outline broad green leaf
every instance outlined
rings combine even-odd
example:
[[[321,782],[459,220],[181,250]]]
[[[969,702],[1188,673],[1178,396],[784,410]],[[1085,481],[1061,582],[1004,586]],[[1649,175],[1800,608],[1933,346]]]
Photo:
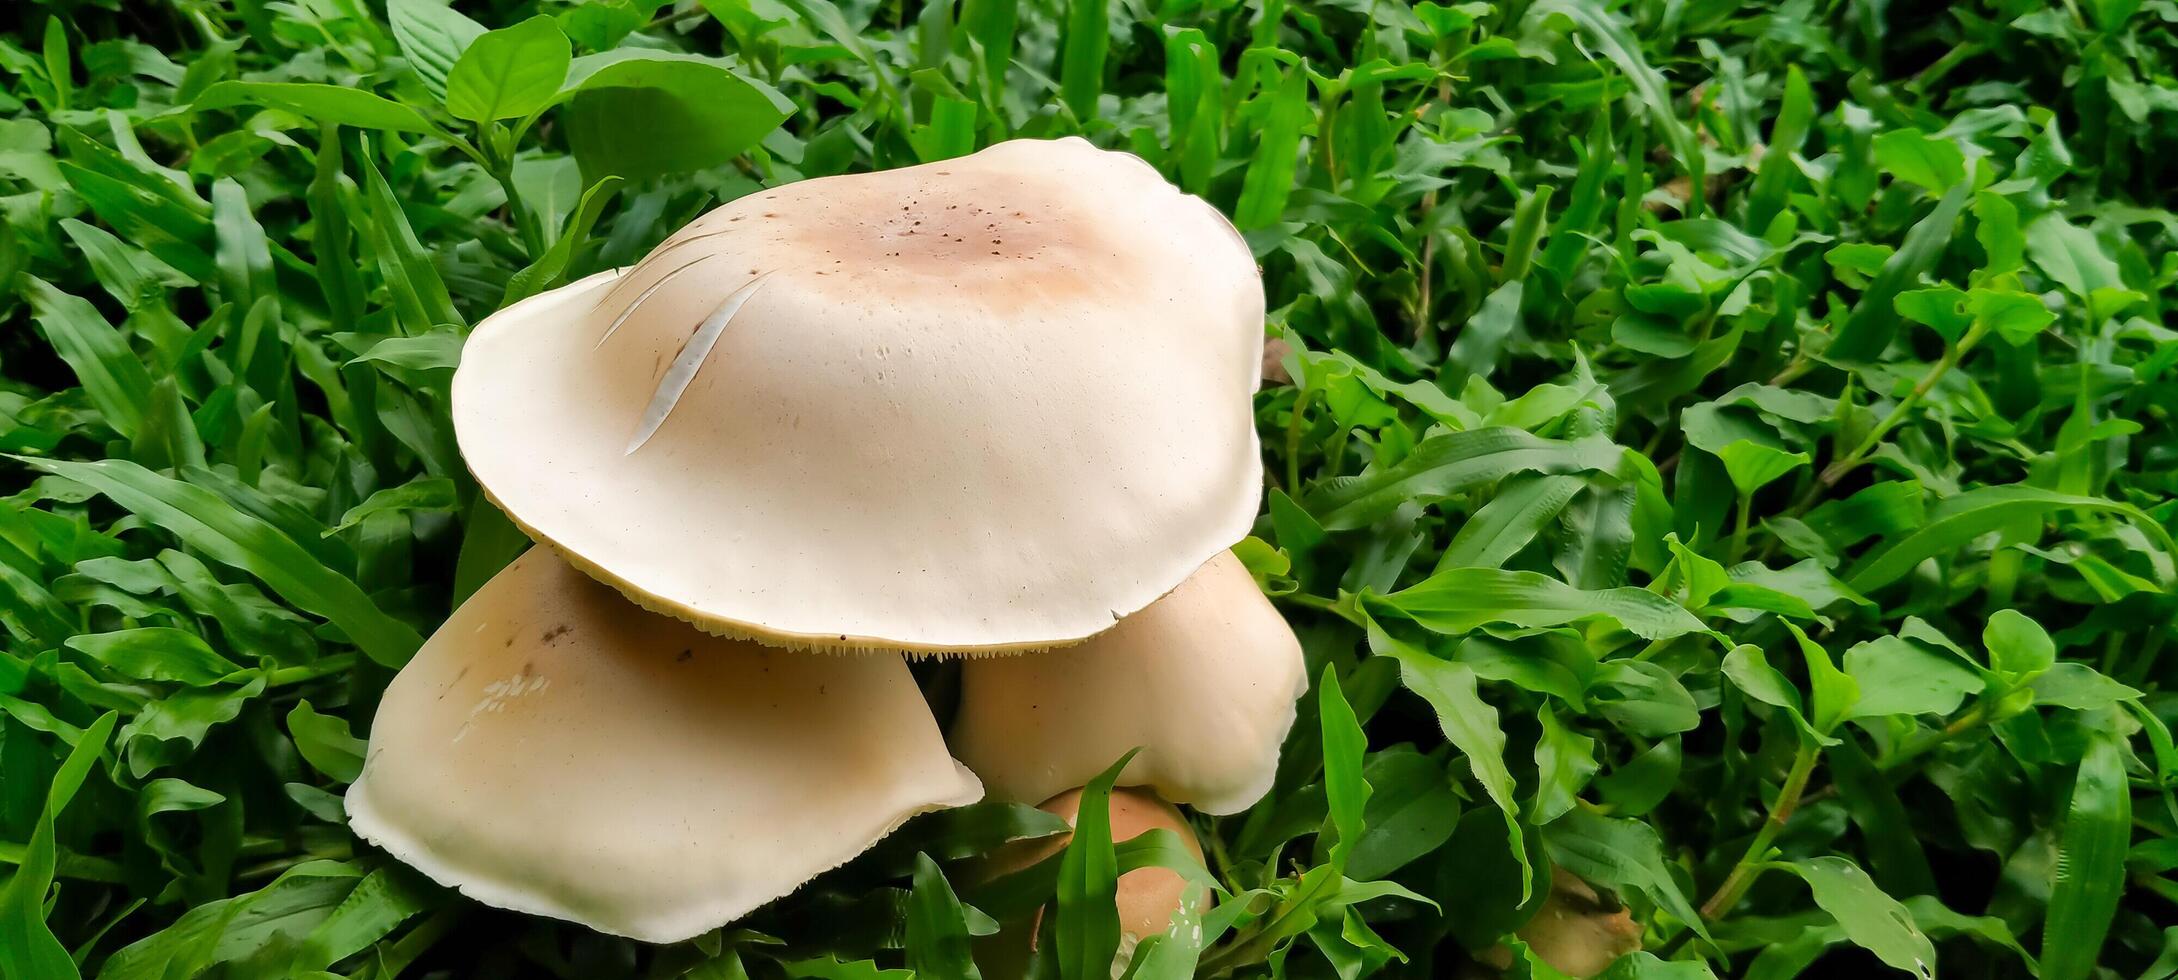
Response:
[[[1825,856],[1786,865],[1808,883],[1817,905],[1835,918],[1850,940],[1873,953],[1886,964],[1928,980],[1937,976],[1935,946],[1921,931],[1904,905],[1885,893],[1853,861],[1837,856]]]
[[[1790,717],[1811,735],[1817,735],[1805,717],[1799,693],[1780,671],[1769,664],[1761,649],[1752,645],[1742,644],[1729,651],[1722,662],[1721,671],[1741,693],[1767,704],[1785,709]]]
[[[317,121],[366,129],[429,133],[435,127],[415,109],[359,88],[321,83],[222,81],[205,90],[191,105],[198,111],[245,105],[255,105],[287,111]]]
[[[1940,284],[1929,288],[1902,291],[1894,297],[1894,307],[1902,318],[1930,327],[1948,343],[1958,341],[1972,324],[1976,316],[1966,309],[1967,293],[1953,286]]]
[[[1827,650],[1810,638],[1795,624],[1786,621],[1785,626],[1795,639],[1803,656],[1809,677],[1811,690],[1809,720],[1818,733],[1826,735],[1850,715],[1861,696],[1859,686],[1851,676],[1839,670]]]
[[[452,8],[446,0],[387,0],[388,23],[400,50],[432,96],[442,101],[446,98],[449,75],[467,47],[486,31],[485,27]]]
[[[1900,179],[1936,194],[1942,194],[1966,180],[1966,160],[1958,146],[1948,139],[1909,129],[1885,132],[1874,139],[1873,146],[1878,165]]]
[[[173,682],[194,686],[209,685],[239,671],[240,667],[217,653],[196,634],[170,627],[142,627],[105,633],[81,634],[69,638],[65,645],[94,659],[126,677],[140,681]]]
[[[573,57],[568,39],[552,17],[540,14],[506,28],[490,31],[472,39],[447,76],[444,100],[448,112],[456,117],[478,123],[526,117],[544,109],[557,98]]]
[[[57,862],[56,823],[106,748],[119,716],[108,711],[86,729],[53,775],[27,845],[14,873],[0,889],[0,977],[46,980],[81,977],[75,962],[45,922],[45,904]]]
[[[1599,768],[1594,756],[1596,740],[1572,730],[1559,720],[1547,702],[1537,712],[1542,734],[1534,750],[1534,760],[1537,773],[1537,788],[1528,810],[1528,820],[1537,825],[1546,824],[1578,805],[1578,795]]]
[[[1525,297],[1525,284],[1519,280],[1510,280],[1500,284],[1489,293],[1475,312],[1462,327],[1446,352],[1439,383],[1470,377],[1488,377],[1501,359],[1504,346],[1521,324],[1520,310]]]
[[[156,980],[176,976],[193,976],[222,964],[229,964],[260,954],[269,947],[278,950],[295,949],[333,916],[366,875],[362,870],[340,861],[312,860],[292,866],[263,889],[203,904],[182,915],[173,925],[125,947],[108,959],[98,975],[99,980]],[[274,975],[285,975],[281,956],[271,958]]]
[[[41,279],[25,275],[23,293],[31,305],[32,316],[57,354],[73,369],[86,394],[110,427],[126,438],[134,438],[149,408],[147,398],[152,381],[143,364],[129,348],[125,336],[113,328],[89,301],[61,291]]]
[[[1663,639],[1703,630],[1701,622],[1679,605],[1646,590],[1627,587],[1591,591],[1574,588],[1557,579],[1537,573],[1485,568],[1450,568],[1436,573],[1416,585],[1369,601],[1437,632],[1456,635],[1467,633],[1494,622],[1532,628],[1555,626],[1598,617],[1605,618],[1646,639]]]
[[[1329,853],[1331,866],[1343,872],[1355,844],[1361,840],[1366,825],[1364,813],[1371,789],[1363,774],[1363,762],[1367,744],[1361,725],[1340,688],[1335,665],[1327,664],[1318,682],[1317,691],[1324,761],[1324,784],[1334,842]]]
[[[908,963],[918,977],[928,977],[934,980],[980,980],[980,974],[971,956],[969,932],[964,909],[938,866],[928,855],[918,854],[913,876],[913,887],[908,907],[907,930]]]
[[[2049,670],[2055,661],[2056,649],[2053,640],[2040,624],[2016,610],[2004,609],[1990,615],[1983,633],[1983,641],[1993,669],[2016,685],[2030,680]]]
[[[1881,637],[1848,648],[1843,659],[1844,670],[1856,683],[1859,696],[1847,714],[1852,718],[1931,714],[1947,715],[1956,710],[1968,695],[1982,688],[1980,677],[1953,658],[1944,657],[1898,637]]]
[[[1743,439],[1725,445],[1718,453],[1737,492],[1743,496],[1751,496],[1763,487],[1811,461],[1806,452],[1788,452],[1756,441]]]
[[[2042,272],[2081,300],[2091,299],[2096,290],[2112,288],[2122,289],[2125,285],[2118,267],[2092,232],[2069,222],[2060,214],[2053,211],[2042,215],[2028,225],[2025,234],[2026,255]]]
[[[1255,155],[1246,170],[1241,194],[1232,216],[1234,224],[1245,232],[1272,225],[1282,218],[1296,178],[1298,152],[1303,129],[1312,118],[1307,101],[1309,85],[1305,64],[1289,68],[1270,99],[1266,118],[1257,139]],[[1069,0],[1078,4],[1085,0]]]
[[[1834,500],[1818,506],[1807,514],[1807,523],[1837,548],[1849,547],[1869,537],[1919,529],[1926,522],[1927,514],[1922,486],[1912,481],[1892,481],[1871,484],[1842,500]]]
[[[1062,99],[1076,118],[1085,124],[1096,117],[1099,98],[1102,94],[1109,43],[1108,0],[1067,0],[1060,62]]]
[[[1505,740],[1496,709],[1480,699],[1475,672],[1464,664],[1443,660],[1399,640],[1371,621],[1366,624],[1370,648],[1376,655],[1393,657],[1399,662],[1402,685],[1424,699],[1433,708],[1446,739],[1466,757],[1476,779],[1505,818],[1508,838],[1515,853],[1520,856],[1523,872],[1521,899],[1525,903],[1532,885],[1532,870],[1527,862],[1522,832],[1519,825],[1515,783],[1505,760]]]
[[[1972,488],[1940,501],[1930,508],[1925,521],[1884,543],[1861,560],[1846,574],[1846,582],[1861,593],[1871,592],[1908,575],[1921,561],[1954,553],[1981,536],[2024,520],[2038,520],[2064,509],[2115,513],[2133,519],[2167,553],[2174,551],[2167,532],[2130,505],[2101,498],[2070,495],[2019,484]]]
[[[1977,288],[1967,294],[1966,307],[1973,315],[1976,325],[1997,334],[2011,344],[2023,346],[2056,320],[2056,314],[2046,307],[2040,297],[2021,292]]]
[[[509,305],[561,282],[569,264],[587,236],[604,207],[609,203],[623,182],[619,177],[609,176],[599,180],[586,191],[559,236],[543,255],[509,279],[507,290],[502,297],[502,305]]]
[[[358,647],[382,665],[400,666],[422,643],[412,628],[385,615],[353,581],[337,570],[327,568],[287,536],[255,516],[244,513],[200,487],[154,474],[126,461],[110,460],[93,463],[23,458],[28,465],[94,489],[211,558],[255,574],[284,599],[339,626]]]
[[[1950,187],[1929,214],[1916,223],[1906,234],[1898,250],[1885,263],[1863,291],[1825,353],[1832,358],[1851,360],[1872,360],[1889,347],[1895,335],[1899,316],[1894,304],[1896,296],[1931,270],[1954,238],[1957,223],[1972,194],[1969,183],[1962,181]]]
[[[354,886],[335,909],[305,936],[302,946],[297,953],[293,970],[324,969],[373,945],[410,918],[437,905],[445,893],[419,873],[404,866],[394,865],[373,871]]]
[[[1582,478],[1570,475],[1516,477],[1506,480],[1497,494],[1460,527],[1441,556],[1438,568],[1469,567],[1499,568],[1528,544],[1561,513],[1586,483]]]
[[[770,86],[708,62],[658,57],[630,58],[610,63],[584,78],[569,97],[560,118],[587,182],[612,176],[635,180],[718,167],[755,146],[791,114],[794,105]]]
[[[2086,664],[2072,661],[2054,663],[2049,669],[2033,679],[2030,685],[2034,692],[2034,703],[2084,711],[2090,711],[2113,707],[2143,697],[2142,693],[2103,674]]]
[[[1986,264],[1980,272],[1982,278],[2015,272],[2024,267],[2025,237],[2021,228],[2018,207],[2007,198],[1991,191],[1985,190],[1977,194],[1972,210],[1977,220],[1976,237],[1986,256]]]
[[[287,716],[288,729],[303,757],[316,769],[342,783],[352,783],[361,772],[365,749],[365,741],[352,736],[344,719],[319,713],[304,699]]]
[[[1664,857],[1662,842],[1654,828],[1641,821],[1607,818],[1585,808],[1576,808],[1542,829],[1543,843],[1553,863],[1587,880],[1609,888],[1633,888],[1701,936],[1709,936],[1707,927],[1677,884]]]
[[[1597,712],[1623,731],[1645,737],[1657,738],[1692,730],[1700,725],[1699,707],[1691,694],[1669,670],[1657,664],[1629,659],[1606,661],[1597,671],[1590,694]]]
[[[1381,879],[1437,850],[1454,833],[1462,805],[1442,762],[1411,750],[1397,748],[1373,754],[1363,772],[1371,791],[1365,809],[1365,829],[1350,853],[1347,868],[1348,877],[1362,881]]]
[[[2124,856],[2131,836],[2131,802],[2125,770],[2124,749],[2118,737],[2099,731],[2089,738],[2058,833],[2058,861],[2043,928],[2040,976],[2046,980],[2083,980],[2093,972],[2125,888]]]
[[[1113,847],[1108,800],[1112,785],[1136,752],[1130,751],[1081,790],[1073,833],[1062,856],[1057,887],[1056,941],[1061,980],[1106,980],[1120,944],[1120,924],[1114,904],[1119,870]]]
[[[1307,500],[1308,509],[1331,531],[1363,527],[1390,514],[1400,504],[1410,500],[1428,502],[1481,487],[1522,472],[1551,474],[1619,470],[1627,451],[1601,435],[1568,442],[1543,438],[1518,429],[1497,427],[1436,435],[1423,441],[1404,459],[1393,466],[1327,482]]]
[[[322,534],[329,536],[350,529],[373,515],[422,511],[447,512],[457,507],[456,490],[452,481],[444,478],[426,477],[375,492],[366,500],[347,511],[338,522]]]

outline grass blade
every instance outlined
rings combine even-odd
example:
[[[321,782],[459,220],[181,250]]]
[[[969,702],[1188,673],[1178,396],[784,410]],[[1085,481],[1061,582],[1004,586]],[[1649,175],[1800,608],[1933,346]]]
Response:
[[[2124,750],[2117,736],[2099,730],[2090,737],[2058,835],[2058,861],[2043,927],[2041,958],[2043,980],[2083,980],[2093,972],[2124,891],[2126,854],[2131,836],[2131,799],[2125,771]]]
[[[1119,872],[1110,826],[1109,795],[1118,777],[1136,753],[1132,750],[1084,787],[1080,795],[1074,831],[1060,862],[1055,933],[1060,980],[1108,980],[1120,942],[1120,925],[1115,904]]]
[[[26,464],[91,488],[210,557],[257,576],[289,603],[332,621],[367,655],[380,664],[398,668],[421,646],[421,637],[407,625],[385,615],[348,577],[323,565],[290,538],[262,520],[238,510],[205,489],[158,475],[126,461],[79,462],[15,457]]]
[[[0,976],[13,980],[64,980],[81,977],[76,964],[45,922],[45,899],[54,877],[58,850],[55,840],[57,819],[77,793],[93,765],[103,753],[119,719],[115,712],[107,712],[84,731],[53,777],[32,835],[15,872],[0,890]]]

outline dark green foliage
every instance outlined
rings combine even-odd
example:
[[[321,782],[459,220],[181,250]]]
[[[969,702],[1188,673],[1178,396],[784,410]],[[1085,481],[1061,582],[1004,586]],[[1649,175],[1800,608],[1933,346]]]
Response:
[[[1190,911],[1137,950],[1133,976],[1456,976],[1536,913],[1561,867],[1626,902],[1645,940],[1609,977],[1868,973],[2165,979],[2178,969],[2178,655],[2171,654],[2178,516],[2178,211],[2178,5],[2169,0],[1914,3],[1289,0],[491,0],[41,0],[12,4],[0,60],[0,470],[0,976],[7,980],[331,977],[988,977],[977,939],[1047,903],[1035,975],[1097,980],[1118,941],[1108,897],[1119,874],[1157,864],[1190,876]],[[784,181],[943,159],[1004,138],[1073,135],[1132,151],[1233,216],[1263,266],[1275,353],[1255,405],[1269,477],[1265,517],[1239,551],[1304,636],[1313,679],[1271,795],[1245,815],[1198,819],[1208,870],[1169,832],[1114,844],[1094,805],[1064,856],[989,882],[967,858],[1060,827],[1029,808],[991,803],[919,820],[863,858],[719,933],[658,949],[475,906],[353,840],[339,809],[383,685],[436,623],[525,544],[464,471],[446,417],[464,331],[501,305],[638,256],[715,203]],[[1553,975],[1515,942],[1511,974]]]

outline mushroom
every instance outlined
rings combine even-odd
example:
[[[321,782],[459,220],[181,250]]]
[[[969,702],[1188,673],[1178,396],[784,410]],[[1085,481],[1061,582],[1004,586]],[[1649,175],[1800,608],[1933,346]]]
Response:
[[[1633,919],[1629,910],[1608,892],[1601,892],[1579,877],[1561,868],[1552,868],[1551,891],[1532,917],[1515,932],[1537,958],[1561,973],[1583,980],[1601,974],[1616,960],[1642,948],[1642,928]],[[1511,966],[1511,951],[1500,945],[1486,952],[1485,958],[1500,969]]]
[[[1228,548],[1250,529],[1262,479],[1251,410],[1263,345],[1263,296],[1247,244],[1212,207],[1177,190],[1139,159],[1068,140],[1010,142],[945,163],[787,185],[726,204],[676,233],[634,268],[593,276],[509,306],[474,330],[452,385],[455,434],[482,491],[541,543],[458,609],[387,690],[348,809],[357,834],[478,900],[651,941],[679,940],[736,918],[860,852],[912,814],[981,798],[977,775],[953,761],[900,653],[1023,654],[968,662],[955,744],[1007,798],[1029,803],[1084,784],[1132,747],[1143,749],[1120,779],[1216,814],[1243,810],[1267,791],[1305,679],[1299,643]],[[817,657],[796,650],[886,651],[885,656]]]
[[[1183,900],[1187,882],[1177,871],[1152,865],[1119,876],[1115,898],[1121,929],[1121,957],[1126,958],[1141,939],[1165,932]],[[1198,861],[1204,856],[1198,838],[1184,816],[1171,804],[1148,791],[1118,787],[1109,794],[1110,835],[1114,843],[1123,843],[1151,830],[1164,829],[1174,831]],[[980,945],[978,959],[990,962],[994,977],[1020,976],[1033,949],[1042,909],[1024,921],[1007,923],[1002,930]],[[1016,842],[991,855],[980,872],[986,881],[1025,869],[1060,853],[1071,839],[1071,833]],[[1076,787],[1042,802],[1038,807],[1075,824],[1082,790]]]
[[[598,930],[653,942],[679,941],[731,921],[856,855],[915,813],[974,802],[982,794],[975,778],[953,761],[905,664],[899,657],[817,657],[720,638],[636,608],[543,549],[531,549],[462,605],[392,682],[373,722],[365,766],[345,800],[352,830],[399,859],[486,904],[582,923]]]
[[[673,235],[638,265],[536,296],[489,317],[469,338],[451,393],[459,446],[483,489],[518,525],[640,604],[722,634],[793,647],[954,653],[1035,650],[1084,640],[1150,603],[1247,533],[1260,502],[1260,464],[1250,396],[1259,381],[1265,299],[1249,248],[1224,218],[1135,157],[1073,139],[1008,141],[967,157],[886,172],[816,179],[774,188],[718,207]]]
[[[1262,797],[1272,785],[1280,746],[1295,718],[1295,702],[1308,685],[1299,641],[1236,556],[1227,551],[1215,557],[1169,595],[1083,645],[1024,656],[971,659],[963,664],[960,708],[949,733],[954,753],[981,777],[994,798],[1030,803],[1089,780],[1132,747],[1141,749],[1117,780],[1122,785],[1151,787],[1165,798],[1213,814],[1238,812]]]

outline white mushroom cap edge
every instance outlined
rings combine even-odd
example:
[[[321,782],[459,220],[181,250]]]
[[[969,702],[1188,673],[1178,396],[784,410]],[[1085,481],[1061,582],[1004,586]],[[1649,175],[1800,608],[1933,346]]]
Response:
[[[1250,396],[1259,382],[1264,296],[1249,247],[1216,209],[1174,187],[1140,159],[1072,139],[1004,142],[968,157],[890,171],[795,182],[738,199],[696,219],[631,270],[589,277],[492,315],[471,334],[452,385],[452,415],[461,451],[487,494],[520,526],[644,606],[720,633],[790,647],[980,653],[1037,650],[1081,641],[1148,605],[1247,532],[1260,504],[1261,470]]]
[[[720,638],[636,608],[541,548],[530,550],[463,604],[389,685],[372,726],[365,768],[345,798],[352,830],[430,877],[488,905],[577,922],[597,930],[652,942],[679,941],[738,918],[855,856],[916,813],[971,803],[983,795],[975,777],[949,758],[936,724],[900,657],[813,657]]]
[[[1170,594],[1083,645],[1028,656],[972,659],[962,665],[961,702],[949,734],[954,753],[981,777],[993,798],[1033,803],[1087,782],[1131,748],[1141,750],[1117,779],[1121,786],[1149,786],[1165,799],[1214,814],[1237,813],[1261,798],[1272,786],[1281,745],[1296,716],[1295,702],[1307,689],[1306,669],[1299,641],[1236,556],[1224,551]]]

